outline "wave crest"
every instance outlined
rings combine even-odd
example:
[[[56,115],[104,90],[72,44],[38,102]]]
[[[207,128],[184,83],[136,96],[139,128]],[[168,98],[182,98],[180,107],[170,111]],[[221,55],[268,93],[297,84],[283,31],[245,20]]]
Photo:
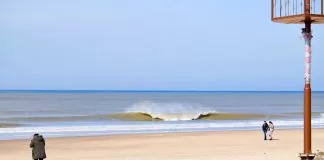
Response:
[[[199,104],[177,103],[157,103],[150,101],[142,101],[137,103],[136,103],[130,107],[126,109],[125,108],[125,113],[141,113],[146,115],[144,116],[148,116],[153,118],[151,119],[157,119],[167,121],[172,121],[191,120],[196,119],[201,116],[218,112],[207,107],[205,107]]]
[[[136,112],[130,112],[128,113],[120,113],[105,115],[109,117],[122,120],[137,121],[172,121],[187,120],[244,120],[248,120],[262,118],[269,118],[269,116],[260,114],[245,114],[225,113],[214,113],[200,114],[196,116],[190,115],[180,115],[174,114],[164,115],[161,117],[153,116],[148,113]]]
[[[114,119],[130,121],[178,121],[201,120],[245,120],[261,118],[273,118],[276,116],[274,115],[250,114],[232,113],[213,113],[215,112],[208,113],[186,114],[183,113],[179,114],[174,113],[172,114],[159,114],[153,115],[149,113],[141,112],[129,112],[125,113],[101,114],[97,115],[79,116],[57,117],[19,117],[3,119],[1,120],[8,120],[15,121],[21,123],[32,122],[36,121],[37,122],[58,122],[86,120],[109,120]],[[15,126],[17,124],[12,124],[0,123],[0,128]]]

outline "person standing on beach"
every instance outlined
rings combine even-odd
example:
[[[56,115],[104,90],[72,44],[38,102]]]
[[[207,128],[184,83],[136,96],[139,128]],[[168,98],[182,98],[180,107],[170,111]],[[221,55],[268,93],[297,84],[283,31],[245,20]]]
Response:
[[[32,158],[35,160],[42,160],[46,158],[45,147],[45,141],[42,135],[40,135],[36,133],[37,134],[34,134],[33,138],[30,143],[30,148],[32,148]]]
[[[271,141],[272,139],[272,135],[274,131],[274,126],[272,122],[273,121],[269,121],[269,137]]]
[[[269,128],[269,126],[265,120],[262,126],[262,128],[264,135],[264,140],[267,140],[267,132]]]

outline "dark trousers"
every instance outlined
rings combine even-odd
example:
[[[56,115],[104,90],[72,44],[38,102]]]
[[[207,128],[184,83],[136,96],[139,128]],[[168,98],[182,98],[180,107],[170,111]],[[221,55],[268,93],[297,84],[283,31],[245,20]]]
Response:
[[[264,136],[264,140],[267,140],[267,131],[265,130],[263,130]]]

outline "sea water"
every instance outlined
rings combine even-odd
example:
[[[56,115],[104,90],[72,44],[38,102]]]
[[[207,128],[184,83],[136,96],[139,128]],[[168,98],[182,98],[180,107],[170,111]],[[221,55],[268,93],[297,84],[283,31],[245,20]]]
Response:
[[[83,136],[100,135],[132,134],[151,133],[182,132],[205,131],[240,130],[253,130],[260,129],[264,120],[273,121],[276,128],[299,128],[303,127],[303,92],[170,92],[139,92],[131,91],[127,92],[99,91],[0,91],[0,139],[23,139],[30,138],[33,133],[40,133],[47,137]],[[313,116],[312,121],[313,127],[318,128],[324,127],[324,92],[314,92],[312,95],[312,106]],[[253,117],[245,116],[245,118],[236,118],[241,115],[264,115]],[[196,119],[201,115],[208,115],[213,114],[205,119]],[[228,114],[234,114],[228,118]]]

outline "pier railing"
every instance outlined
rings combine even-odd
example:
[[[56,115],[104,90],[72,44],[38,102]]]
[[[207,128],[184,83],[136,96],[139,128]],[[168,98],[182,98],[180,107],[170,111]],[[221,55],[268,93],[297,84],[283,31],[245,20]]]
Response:
[[[299,17],[305,16],[305,7],[304,0],[271,0],[271,17],[273,21],[283,21],[280,19],[295,19],[295,21]],[[324,16],[324,0],[310,0],[310,6],[311,6],[310,10],[310,14],[315,16],[313,17],[320,17]],[[286,22],[289,23],[288,20],[283,20],[286,21],[281,23],[284,23]]]

